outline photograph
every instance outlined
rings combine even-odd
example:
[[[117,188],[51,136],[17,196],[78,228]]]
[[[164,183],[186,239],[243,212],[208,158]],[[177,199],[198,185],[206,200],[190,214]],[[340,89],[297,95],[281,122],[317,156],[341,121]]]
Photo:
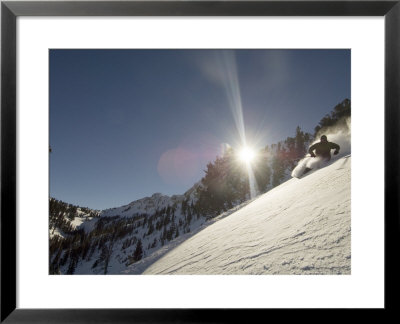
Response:
[[[77,49],[49,48],[49,160],[48,271],[49,275],[351,275],[351,49],[214,49]]]
[[[28,1],[6,0],[1,5],[1,208],[1,323],[42,322],[62,323],[201,322],[227,323],[281,310],[314,309],[378,309],[380,319],[398,306],[393,293],[398,281],[393,262],[399,235],[398,170],[400,11],[399,0],[391,1],[221,1]]]

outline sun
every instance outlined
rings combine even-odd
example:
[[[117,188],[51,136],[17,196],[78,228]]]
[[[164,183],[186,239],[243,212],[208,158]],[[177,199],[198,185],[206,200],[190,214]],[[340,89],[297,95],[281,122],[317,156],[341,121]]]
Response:
[[[245,146],[247,147],[244,147],[240,150],[239,155],[240,160],[241,160],[246,163],[251,163],[255,156],[255,154],[254,150],[249,147]]]

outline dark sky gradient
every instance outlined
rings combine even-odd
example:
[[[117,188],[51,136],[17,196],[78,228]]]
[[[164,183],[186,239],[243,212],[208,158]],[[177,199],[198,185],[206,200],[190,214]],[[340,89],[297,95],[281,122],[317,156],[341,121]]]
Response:
[[[226,143],[236,148],[240,142],[225,90],[220,58],[221,51],[211,50],[50,50],[50,142],[53,151],[50,157],[50,196],[67,202],[98,209],[116,207],[158,192],[170,195],[183,193],[203,177],[207,162],[214,160]],[[236,62],[247,142],[258,148],[274,143],[294,134],[296,125],[311,133],[323,116],[331,111],[335,105],[350,96],[350,50],[240,50],[232,52],[236,58]]]

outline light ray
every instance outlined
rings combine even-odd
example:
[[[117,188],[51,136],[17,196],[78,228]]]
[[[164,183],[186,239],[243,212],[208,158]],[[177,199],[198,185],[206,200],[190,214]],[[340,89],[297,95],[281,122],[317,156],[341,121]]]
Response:
[[[221,51],[220,59],[225,89],[229,105],[239,136],[243,148],[247,147],[242,105],[236,60],[234,52],[229,50]],[[250,194],[250,198],[254,198],[257,193],[257,188],[254,173],[252,169],[250,161],[246,161],[246,167],[248,174]],[[246,159],[250,158],[248,154]]]

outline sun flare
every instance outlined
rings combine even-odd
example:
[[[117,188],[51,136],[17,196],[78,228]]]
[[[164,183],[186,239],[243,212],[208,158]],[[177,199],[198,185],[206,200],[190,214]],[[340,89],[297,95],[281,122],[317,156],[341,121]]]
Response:
[[[254,150],[248,147],[245,147],[240,150],[239,155],[240,160],[241,160],[244,162],[249,163],[254,159],[255,155],[255,154]]]

